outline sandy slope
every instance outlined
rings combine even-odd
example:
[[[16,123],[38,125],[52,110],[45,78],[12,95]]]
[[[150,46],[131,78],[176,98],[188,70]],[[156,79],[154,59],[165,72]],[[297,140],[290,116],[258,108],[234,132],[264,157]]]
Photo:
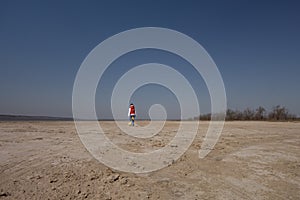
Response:
[[[205,159],[199,160],[198,151],[208,126],[208,122],[201,122],[196,140],[185,154],[171,166],[155,172],[144,174],[133,174],[115,171],[110,169],[96,160],[90,155],[82,144],[76,132],[73,122],[19,122],[0,122],[0,199],[299,199],[300,195],[300,123],[278,122],[227,122],[221,137],[214,150]],[[178,122],[168,122],[160,134],[151,139],[135,139],[122,134],[113,122],[101,122],[109,138],[121,147],[131,151],[141,152],[145,150],[161,148],[173,137],[178,127]],[[140,122],[141,126],[146,122]]]

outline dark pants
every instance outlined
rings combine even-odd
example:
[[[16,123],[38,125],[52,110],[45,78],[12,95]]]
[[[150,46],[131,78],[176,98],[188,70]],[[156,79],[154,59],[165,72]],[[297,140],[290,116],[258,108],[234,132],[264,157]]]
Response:
[[[130,120],[133,127],[134,125],[135,115],[130,115]]]

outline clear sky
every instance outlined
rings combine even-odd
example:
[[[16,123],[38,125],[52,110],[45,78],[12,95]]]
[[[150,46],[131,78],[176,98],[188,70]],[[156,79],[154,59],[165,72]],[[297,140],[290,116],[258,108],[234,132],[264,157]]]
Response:
[[[300,1],[258,1],[253,0],[201,1],[70,1],[18,1],[2,0],[0,4],[0,114],[14,114],[60,116],[72,116],[72,89],[76,74],[83,60],[92,49],[105,39],[115,34],[132,28],[145,27],[162,27],[177,30],[191,37],[202,45],[214,60],[223,78],[227,95],[228,107],[234,109],[255,108],[261,105],[269,110],[274,106],[279,104],[287,107],[291,113],[300,115],[300,11]],[[125,72],[135,65],[151,62],[163,63],[173,67],[189,77],[194,86],[199,100],[202,113],[210,112],[210,105],[207,90],[201,76],[197,76],[188,66],[186,62],[171,54],[157,50],[141,50],[124,56],[115,61],[107,71],[106,79],[101,80],[96,95],[96,107],[102,114],[101,118],[109,118],[110,93],[114,83]],[[175,97],[168,89],[155,85],[146,85],[135,92],[131,99],[137,104],[137,111],[142,116],[152,104],[160,103],[166,107],[169,118],[176,118],[179,114],[178,103]]]

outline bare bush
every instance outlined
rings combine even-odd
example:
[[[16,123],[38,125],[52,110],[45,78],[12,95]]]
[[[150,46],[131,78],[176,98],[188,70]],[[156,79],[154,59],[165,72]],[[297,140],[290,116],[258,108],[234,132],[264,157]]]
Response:
[[[245,110],[241,111],[237,110],[227,109],[226,113],[226,117],[225,119],[229,121],[236,120],[268,120],[275,121],[296,120],[300,120],[300,118],[297,118],[297,116],[293,114],[290,114],[287,109],[283,106],[278,105],[274,107],[273,107],[271,111],[268,114],[264,107],[260,106],[254,110],[250,108],[246,108]],[[211,120],[217,117],[212,117],[210,113],[208,114],[201,115],[198,117],[193,118],[196,120]]]

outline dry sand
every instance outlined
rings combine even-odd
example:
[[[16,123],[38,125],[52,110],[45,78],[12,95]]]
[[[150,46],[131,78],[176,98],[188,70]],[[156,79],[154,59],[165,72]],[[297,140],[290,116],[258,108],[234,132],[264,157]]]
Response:
[[[208,122],[201,122],[197,137],[187,152],[172,165],[161,170],[145,174],[133,174],[116,171],[110,169],[93,158],[82,144],[78,136],[73,122],[45,121],[19,122],[0,122],[0,199],[300,199],[300,123],[280,122],[226,122],[223,132],[217,144],[211,153],[204,159],[198,159],[198,151],[208,126]],[[113,122],[101,122],[109,138],[121,147],[131,151],[141,152],[145,149],[157,149],[162,147],[175,135],[179,122],[167,122],[162,132],[151,139],[137,139],[124,135]],[[142,126],[147,122],[137,122]]]

